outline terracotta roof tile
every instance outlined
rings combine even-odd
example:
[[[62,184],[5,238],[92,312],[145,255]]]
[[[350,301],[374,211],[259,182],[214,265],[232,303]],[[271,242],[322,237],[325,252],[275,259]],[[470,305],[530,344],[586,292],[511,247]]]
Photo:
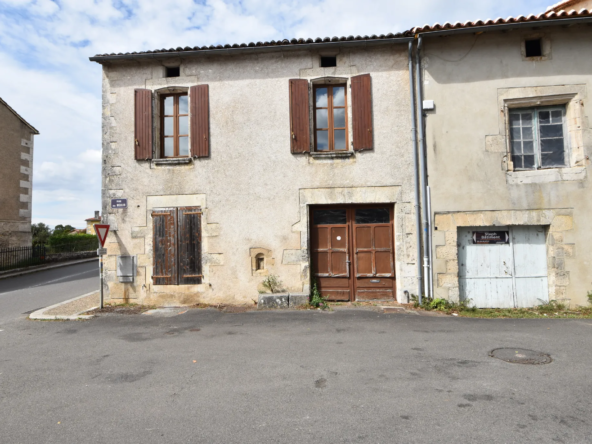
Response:
[[[558,12],[550,11],[536,15],[532,14],[527,16],[509,17],[505,19],[502,18],[472,21],[463,23],[457,22],[453,24],[449,23],[428,25],[413,28],[407,32],[414,34],[446,30],[462,29],[483,26],[499,25],[526,22],[538,22],[550,20],[564,19],[578,17],[592,17],[592,12],[585,9],[578,11],[574,10],[566,11],[562,10]]]

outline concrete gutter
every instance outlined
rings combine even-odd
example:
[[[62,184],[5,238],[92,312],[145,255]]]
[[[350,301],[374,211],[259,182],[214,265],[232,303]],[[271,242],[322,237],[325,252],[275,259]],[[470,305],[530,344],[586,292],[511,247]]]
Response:
[[[86,320],[90,319],[94,317],[94,315],[83,315],[79,314],[98,308],[98,306],[89,308],[82,311],[74,315],[69,316],[51,315],[45,315],[44,313],[55,308],[92,295],[97,293],[97,291],[94,291],[62,302],[48,307],[43,308],[34,312],[29,315],[29,319],[34,320]]]
[[[3,279],[24,275],[37,272],[79,264],[94,261],[98,261],[98,257],[94,258],[82,259],[74,261],[71,261],[49,265],[36,267],[30,267],[11,270],[4,272],[0,272],[0,280]]]

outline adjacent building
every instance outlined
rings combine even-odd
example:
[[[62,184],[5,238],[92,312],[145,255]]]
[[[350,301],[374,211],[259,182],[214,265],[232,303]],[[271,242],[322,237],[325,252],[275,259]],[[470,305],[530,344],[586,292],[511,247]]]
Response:
[[[591,17],[587,10],[567,11],[555,8],[545,14],[486,23],[481,22],[452,25],[437,25],[414,29],[422,37],[423,97],[431,105],[425,110],[427,155],[433,226],[433,271],[435,296],[474,304],[480,307],[527,307],[554,300],[575,304],[587,304],[587,291],[592,291],[592,237],[589,227],[592,211],[589,156],[592,148],[591,109],[592,76]],[[577,2],[562,2],[575,7]]]
[[[32,242],[31,223],[32,199],[33,167],[34,136],[40,133],[3,100],[0,97],[0,153],[2,160],[0,167],[0,187],[2,191],[0,195],[0,248],[31,246]]]
[[[85,220],[86,224],[85,234],[89,234],[94,235],[96,234],[94,226],[95,225],[101,222],[100,211],[95,211],[95,213],[94,217],[89,218]]]

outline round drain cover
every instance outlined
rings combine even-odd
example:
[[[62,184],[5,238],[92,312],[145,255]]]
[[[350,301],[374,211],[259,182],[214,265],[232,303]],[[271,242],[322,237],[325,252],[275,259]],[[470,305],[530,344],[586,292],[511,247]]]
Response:
[[[492,357],[511,363],[525,364],[534,365],[547,364],[552,362],[552,359],[550,355],[545,353],[531,350],[515,348],[500,348],[492,350],[489,354]]]

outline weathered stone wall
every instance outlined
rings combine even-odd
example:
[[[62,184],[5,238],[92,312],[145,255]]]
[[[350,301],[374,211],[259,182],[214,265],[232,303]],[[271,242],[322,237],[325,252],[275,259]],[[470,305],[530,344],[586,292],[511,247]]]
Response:
[[[29,128],[4,105],[0,102],[0,155],[2,159],[0,166],[0,217],[0,248],[24,246],[30,246],[32,242],[31,227],[32,181],[33,153],[33,134]]]
[[[456,255],[456,226],[488,226],[494,220],[507,225],[545,225],[550,228],[547,240],[550,298],[569,298],[573,304],[587,304],[586,293],[592,289],[589,269],[592,262],[592,233],[589,228],[592,211],[590,195],[590,156],[592,145],[592,132],[589,119],[592,60],[592,47],[586,43],[590,36],[590,28],[584,25],[565,28],[550,28],[528,29],[425,39],[424,84],[425,99],[435,101],[436,109],[427,113],[427,132],[429,179],[432,196],[432,209],[437,229],[434,233],[434,283],[436,295],[457,300],[458,294],[458,273]],[[511,161],[507,127],[508,109],[544,106],[564,105],[566,110],[568,165],[564,168],[515,172]],[[526,38],[543,38],[548,46],[548,53],[544,60],[526,60],[520,52]]]
[[[568,295],[567,291],[570,281],[570,273],[566,267],[576,261],[575,244],[569,242],[573,233],[573,210],[557,209],[559,210],[497,211],[442,213],[435,214],[435,226],[437,230],[434,234],[435,259],[434,263],[435,285],[435,297],[440,298],[445,298],[459,303],[459,274],[457,234],[460,227],[522,226],[544,226],[548,228],[547,235],[547,262],[549,293],[549,300],[566,299]]]
[[[135,298],[141,302],[159,304],[190,304],[200,302],[234,304],[254,304],[264,273],[253,272],[253,251],[265,252],[267,273],[279,275],[287,292],[308,292],[310,277],[308,250],[308,205],[338,203],[383,203],[395,206],[398,296],[415,285],[415,228],[412,215],[413,183],[413,151],[410,142],[409,90],[406,46],[398,45],[375,49],[336,50],[337,68],[319,68],[319,54],[310,51],[190,58],[165,63],[181,65],[181,78],[164,78],[164,65],[157,61],[109,64],[103,69],[103,219],[113,227],[107,242],[107,294],[112,298]],[[350,76],[370,72],[372,79],[374,150],[358,153],[346,158],[325,158],[290,154],[289,78],[318,79],[322,77],[340,77],[349,82]],[[182,90],[196,84],[208,84],[210,105],[210,157],[173,165],[162,161],[134,161],[134,88],[147,88],[156,93],[176,88]],[[152,284],[152,220],[150,215],[153,208],[193,205],[202,207],[204,279],[200,286],[160,286]],[[137,277],[133,284],[118,283],[116,275],[116,257],[120,254],[138,255]],[[128,198],[128,210],[112,210],[109,204],[110,198]],[[351,137],[351,100],[348,87],[349,141]]]

